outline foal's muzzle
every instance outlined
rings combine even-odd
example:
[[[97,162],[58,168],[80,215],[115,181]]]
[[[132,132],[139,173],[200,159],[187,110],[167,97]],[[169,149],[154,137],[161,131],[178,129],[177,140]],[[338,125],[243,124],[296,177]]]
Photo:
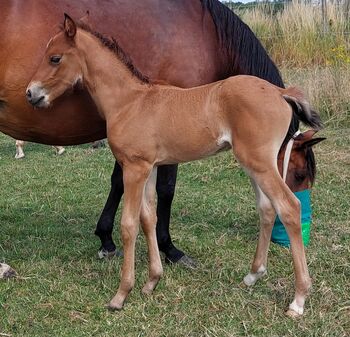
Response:
[[[26,92],[26,97],[29,103],[35,107],[41,107],[45,108],[49,105],[48,96],[45,89],[44,89],[39,85],[34,83],[30,85],[29,85]]]

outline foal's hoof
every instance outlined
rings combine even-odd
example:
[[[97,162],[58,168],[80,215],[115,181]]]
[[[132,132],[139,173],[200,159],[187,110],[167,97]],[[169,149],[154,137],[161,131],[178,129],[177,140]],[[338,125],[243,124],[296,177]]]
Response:
[[[302,316],[304,311],[304,308],[298,305],[295,300],[289,305],[289,309],[286,312],[286,316],[293,318],[296,318]]]
[[[124,302],[126,298],[125,296],[122,296],[117,293],[112,299],[107,306],[106,306],[108,310],[113,311],[118,311],[122,309],[124,304]]]
[[[121,257],[123,256],[123,254],[122,252],[117,250],[109,251],[104,248],[101,247],[97,254],[98,258],[101,259],[108,259],[114,257],[114,256]]]
[[[153,287],[149,285],[146,284],[142,289],[142,293],[145,295],[151,295],[155,287]]]
[[[291,309],[288,309],[285,314],[286,316],[294,319],[302,316],[304,314],[300,313],[299,313]]]
[[[193,270],[197,268],[198,266],[198,264],[196,260],[186,255],[184,255],[178,260],[174,262],[169,259],[166,256],[165,261],[167,264],[177,264],[185,267],[185,268]]]
[[[249,272],[244,278],[243,281],[244,285],[248,287],[254,286],[257,281],[267,275],[267,270],[264,266],[260,266],[256,273]]]
[[[107,305],[106,306],[106,307],[108,310],[113,312],[122,310],[123,309],[123,305],[120,305],[112,304],[112,302]]]
[[[16,277],[17,275],[16,271],[9,266],[9,265],[2,263],[0,263],[0,279],[7,279]]]

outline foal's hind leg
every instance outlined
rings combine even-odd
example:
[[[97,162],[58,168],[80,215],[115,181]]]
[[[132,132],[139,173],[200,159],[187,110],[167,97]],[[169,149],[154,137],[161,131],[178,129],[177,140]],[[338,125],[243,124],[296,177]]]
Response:
[[[295,279],[295,296],[293,302],[291,303],[287,312],[288,316],[297,316],[303,314],[305,300],[309,289],[311,286],[311,281],[309,275],[301,233],[300,212],[300,203],[279,175],[276,165],[271,165],[266,167],[258,172],[250,171],[253,179],[259,186],[263,192],[270,200],[286,229],[290,239],[294,267]]]
[[[142,290],[142,292],[146,294],[150,294],[155,288],[158,283],[163,272],[159,251],[157,241],[156,231],[157,215],[156,217],[155,199],[157,172],[157,168],[154,168],[152,173],[147,182],[142,203],[141,210],[141,215],[140,217],[142,228],[146,238],[148,246],[149,266],[149,276],[148,280]]]
[[[260,220],[260,229],[258,242],[255,254],[250,273],[244,277],[244,283],[248,286],[254,285],[257,281],[259,279],[266,275],[267,269],[267,258],[273,225],[276,213],[270,201],[253,179],[250,180],[252,184],[256,195],[256,202],[259,214]]]

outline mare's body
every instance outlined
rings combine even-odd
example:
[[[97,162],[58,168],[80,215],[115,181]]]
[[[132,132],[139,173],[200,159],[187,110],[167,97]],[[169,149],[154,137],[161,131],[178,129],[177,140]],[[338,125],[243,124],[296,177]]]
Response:
[[[121,226],[124,256],[120,286],[117,293],[110,303],[111,309],[121,309],[135,282],[135,244],[140,221],[147,240],[149,257],[149,277],[142,291],[148,295],[154,290],[162,274],[162,267],[157,244],[155,199],[157,169],[159,165],[191,161],[212,155],[222,150],[232,148],[234,154],[250,177],[256,194],[261,223],[259,240],[251,271],[243,280],[247,285],[251,285],[266,272],[268,245],[276,212],[285,226],[290,238],[295,274],[295,296],[287,314],[294,316],[303,314],[305,300],[311,281],[309,276],[301,234],[300,215],[300,204],[278,173],[277,157],[290,126],[292,119],[298,119],[310,126],[317,128],[321,126],[319,117],[309,106],[302,93],[295,88],[281,89],[261,79],[250,76],[239,76],[191,89],[182,89],[175,86],[150,84],[131,63],[116,41],[109,40],[86,26],[77,27],[74,21],[66,14],[64,24],[64,30],[52,38],[48,44],[43,60],[28,86],[27,99],[33,106],[47,108],[71,86],[79,81],[86,87],[107,124],[107,136],[112,152],[122,167],[125,195]]]
[[[0,23],[0,130],[15,138],[54,145],[73,145],[92,141],[106,137],[106,125],[86,91],[77,90],[57,100],[46,115],[30,107],[22,95],[31,76],[41,60],[48,40],[57,30],[56,24],[64,11],[69,11],[74,17],[82,17],[88,9],[93,15],[90,20],[93,27],[102,33],[115,37],[132,58],[134,64],[148,77],[162,80],[181,87],[190,87],[212,82],[236,74],[251,74],[265,79],[279,86],[284,86],[281,77],[277,69],[251,30],[236,16],[217,0],[149,0],[135,1],[113,0],[109,1],[91,0],[79,1],[61,0],[54,1],[44,0],[6,0],[1,2]],[[183,257],[183,253],[173,246],[169,232],[170,210],[175,188],[177,169],[176,165],[159,167],[157,180],[158,206],[158,220],[157,233],[159,246],[170,261],[175,262]],[[112,253],[116,250],[112,238],[113,222],[117,206],[123,193],[122,171],[117,162],[112,179],[112,188],[105,207],[97,225],[96,234],[101,238],[102,252]],[[291,135],[297,130],[298,124],[296,120],[291,130]],[[36,35],[35,39],[28,39],[28,31]]]

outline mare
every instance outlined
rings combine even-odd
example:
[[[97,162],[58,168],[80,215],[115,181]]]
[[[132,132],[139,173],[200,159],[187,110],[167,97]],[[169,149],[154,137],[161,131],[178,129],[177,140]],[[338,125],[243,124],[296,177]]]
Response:
[[[1,2],[0,22],[0,131],[18,139],[53,145],[74,145],[101,139],[106,137],[106,125],[86,91],[75,88],[70,94],[58,99],[47,114],[31,108],[22,95],[34,71],[38,66],[43,55],[47,41],[57,30],[53,22],[57,22],[64,11],[68,11],[78,18],[89,9],[93,14],[91,25],[105,34],[115,36],[140,70],[150,78],[160,79],[181,87],[189,87],[212,82],[236,74],[251,74],[264,78],[277,85],[284,86],[280,74],[260,43],[248,27],[233,13],[217,0],[149,0],[135,1],[113,0],[108,1],[90,0],[79,1],[75,0],[14,0]],[[175,263],[184,258],[184,253],[173,245],[169,231],[170,208],[174,193],[177,169],[176,164],[159,168],[157,185],[158,203],[158,223],[157,230],[159,246],[169,260]],[[113,222],[117,205],[123,193],[122,174],[121,169],[116,162],[112,180],[112,187],[105,207],[97,225],[96,234],[101,238],[102,252],[114,253],[115,247],[112,238]],[[37,36],[35,40],[26,38],[29,30]],[[293,125],[292,135],[297,129],[299,124]]]
[[[152,293],[158,283],[163,271],[156,236],[156,224],[157,220],[155,203],[157,166],[191,161],[207,157],[223,150],[232,149],[233,153],[250,178],[255,192],[261,227],[257,250],[251,271],[245,279],[250,284],[266,272],[268,243],[276,213],[284,224],[290,238],[295,276],[295,295],[286,314],[294,317],[303,314],[306,296],[311,284],[301,235],[300,212],[300,203],[280,176],[277,163],[278,154],[292,122],[296,119],[313,128],[318,129],[322,126],[318,114],[311,109],[302,92],[296,88],[283,89],[257,77],[241,75],[190,89],[152,83],[137,69],[115,39],[110,39],[82,24],[78,25],[65,13],[64,28],[49,41],[42,61],[27,88],[27,99],[36,108],[46,108],[78,82],[86,88],[107,124],[107,136],[110,147],[123,172],[124,194],[124,206],[121,222],[121,232],[124,254],[120,285],[109,305],[110,309],[121,309],[135,282],[135,245],[140,222],[147,241],[149,260],[149,277],[142,290],[146,294]]]
[[[281,76],[259,41],[248,27],[231,11],[217,0],[150,0],[134,1],[114,0],[106,1],[92,0],[76,1],[72,7],[70,0],[14,0],[1,2],[0,22],[0,131],[18,139],[54,145],[73,145],[106,138],[106,125],[85,89],[74,88],[71,93],[58,99],[46,115],[30,107],[22,95],[34,71],[38,67],[48,40],[57,30],[53,22],[57,22],[64,11],[68,11],[78,18],[88,10],[92,12],[91,25],[102,33],[116,37],[132,59],[135,66],[150,78],[160,79],[181,87],[190,87],[208,83],[238,74],[251,74],[265,79],[283,88]],[[181,250],[173,245],[169,231],[170,210],[175,188],[177,169],[176,165],[159,166],[157,182],[158,206],[157,238],[160,250],[165,253],[168,262],[189,261]],[[123,193],[122,170],[116,161],[112,179],[112,187],[105,207],[97,224],[96,233],[100,238],[102,245],[100,251],[102,255],[113,254],[116,248],[112,238],[113,223],[117,206]],[[290,129],[290,133],[286,140],[299,128],[296,119]],[[28,31],[35,35],[37,39],[28,39]]]
[[[1,2],[0,22],[0,131],[18,139],[48,144],[71,145],[93,141],[106,137],[106,125],[86,91],[76,87],[69,95],[63,96],[52,105],[48,114],[44,114],[28,105],[22,94],[28,83],[32,74],[39,64],[49,37],[57,31],[53,22],[57,22],[64,11],[68,11],[78,18],[89,9],[93,14],[91,25],[105,34],[115,36],[140,70],[150,78],[160,79],[181,87],[191,87],[223,79],[231,75],[242,74],[251,74],[265,79],[283,88],[283,81],[276,67],[269,57],[259,41],[248,27],[231,11],[217,0],[149,0],[135,1],[113,0],[108,1],[90,0],[57,0],[53,2],[46,0],[14,0]],[[158,217],[157,230],[157,237],[160,250],[165,253],[167,262],[189,261],[181,250],[173,245],[169,231],[170,211],[175,189],[177,165],[167,165],[158,167],[157,190],[158,200],[157,213]],[[97,225],[96,233],[100,238],[102,246],[99,252],[103,255],[114,253],[116,248],[112,238],[113,223],[117,206],[123,193],[122,170],[116,161],[112,177],[112,187],[106,204]],[[296,119],[286,140],[299,128]],[[37,36],[35,40],[26,38],[29,30]]]
[[[21,140],[16,140],[15,144],[16,146],[16,152],[15,159],[21,159],[25,157],[24,150],[25,141]],[[60,155],[64,153],[65,152],[65,148],[61,146],[53,146],[56,152],[56,154]]]

